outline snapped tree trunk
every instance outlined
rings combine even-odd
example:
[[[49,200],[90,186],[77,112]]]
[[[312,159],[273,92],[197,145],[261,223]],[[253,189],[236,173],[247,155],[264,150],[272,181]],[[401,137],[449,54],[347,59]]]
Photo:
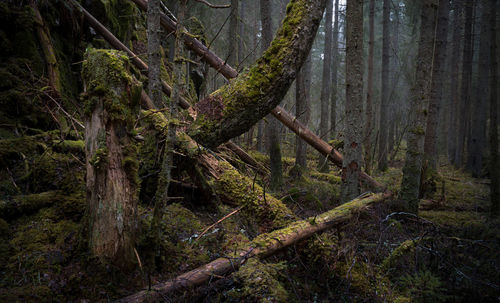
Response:
[[[416,72],[415,83],[411,89],[410,102],[410,111],[408,137],[408,148],[406,154],[405,163],[403,169],[403,177],[400,196],[408,205],[408,210],[414,213],[418,213],[420,181],[423,157],[427,106],[430,92],[432,68],[433,48],[435,24],[435,15],[436,7],[433,0],[425,0],[422,5],[421,14],[420,36],[416,60]]]
[[[325,16],[325,33],[324,52],[322,76],[322,82],[320,98],[320,116],[319,135],[323,140],[327,140],[329,131],[328,126],[329,121],[328,117],[329,113],[328,107],[330,98],[331,72],[332,50],[332,30],[333,0],[327,0]],[[321,172],[328,172],[328,162],[322,154],[319,154],[319,160],[318,167]]]
[[[360,176],[362,156],[363,120],[363,100],[362,96],[363,92],[363,0],[347,0],[346,17],[346,93],[345,118],[346,122],[344,142],[344,150],[345,150],[342,168],[341,202],[345,202],[353,199],[360,195]]]
[[[85,55],[82,71],[82,75],[85,85],[85,144],[87,173],[86,178],[89,227],[89,245],[92,253],[103,260],[110,261],[121,268],[130,268],[135,261],[134,250],[137,227],[137,200],[138,178],[137,174],[138,164],[136,147],[130,135],[133,131],[133,126],[138,112],[142,86],[128,74],[128,58],[125,53],[118,51],[89,49]]]
[[[382,84],[381,93],[380,118],[379,137],[378,169],[382,171],[386,170],[388,166],[387,160],[388,148],[389,111],[390,94],[389,87],[389,61],[390,21],[390,11],[389,0],[384,0],[383,5],[383,30],[382,53],[382,69],[381,86]]]

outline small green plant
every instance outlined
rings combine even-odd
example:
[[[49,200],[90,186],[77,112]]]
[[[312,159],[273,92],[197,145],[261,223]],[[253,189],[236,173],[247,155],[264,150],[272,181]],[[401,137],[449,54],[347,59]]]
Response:
[[[401,277],[399,282],[402,292],[406,295],[411,298],[411,302],[442,302],[446,301],[447,297],[445,294],[445,289],[442,285],[440,278],[435,275],[430,271],[426,270],[422,270],[412,274],[407,274]]]

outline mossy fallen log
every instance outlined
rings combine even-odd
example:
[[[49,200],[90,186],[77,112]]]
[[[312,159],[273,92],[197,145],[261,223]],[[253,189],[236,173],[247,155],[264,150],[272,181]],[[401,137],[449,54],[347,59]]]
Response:
[[[379,193],[355,199],[338,207],[317,216],[295,222],[284,228],[268,233],[259,235],[244,249],[237,251],[231,256],[217,259],[203,266],[179,276],[166,282],[157,284],[151,287],[151,290],[144,290],[116,301],[119,303],[124,303],[155,302],[159,300],[166,294],[177,290],[194,287],[202,284],[214,277],[221,276],[231,272],[235,271],[249,259],[253,257],[264,258],[272,255],[282,249],[300,241],[308,238],[314,234],[339,225],[351,219],[354,214],[367,209],[374,204],[381,202],[390,195]]]

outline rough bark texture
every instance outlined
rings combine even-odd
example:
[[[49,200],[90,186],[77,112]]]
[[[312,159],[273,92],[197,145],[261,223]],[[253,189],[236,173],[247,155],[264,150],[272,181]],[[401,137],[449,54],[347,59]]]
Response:
[[[148,93],[151,99],[157,108],[162,108],[163,106],[162,98],[161,75],[161,52],[160,35],[161,31],[160,22],[160,0],[149,0],[147,10],[147,24],[148,28],[147,35],[147,41],[148,63],[149,67],[148,74]]]
[[[332,82],[331,86],[330,103],[330,138],[335,140],[336,134],[336,112],[337,106],[338,78],[337,74],[338,74],[339,59],[338,48],[339,26],[339,0],[335,0],[335,16],[333,29],[332,48],[332,73],[331,78]]]
[[[403,178],[401,186],[401,197],[408,205],[408,210],[414,213],[418,213],[420,181],[423,157],[426,119],[427,106],[430,92],[432,67],[433,49],[433,41],[435,26],[435,14],[436,8],[435,1],[431,0],[425,0],[422,4],[420,32],[420,36],[416,61],[416,71],[415,84],[412,86],[410,94],[410,111],[408,135],[408,148],[406,154],[405,164],[403,168]]]
[[[389,101],[390,97],[389,84],[389,63],[390,19],[390,11],[389,0],[384,0],[383,5],[383,29],[382,52],[382,60],[381,95],[380,116],[379,139],[378,169],[382,171],[386,170],[388,166],[387,160],[388,148],[389,109]]]
[[[372,99],[374,92],[373,88],[374,60],[374,34],[375,26],[374,28],[375,10],[375,0],[370,0],[369,5],[369,20],[368,63],[367,85],[366,104],[365,125],[364,144],[364,156],[365,169],[366,173],[370,174],[372,161],[371,156],[371,151],[372,119],[373,114],[372,113],[373,102]]]
[[[490,18],[490,39],[491,43],[490,50],[491,55],[490,70],[490,138],[491,162],[489,167],[491,182],[491,190],[490,194],[491,200],[491,212],[493,216],[500,216],[500,161],[498,137],[498,68],[497,53],[496,6],[496,0],[489,0],[489,9],[491,13]]]
[[[453,3],[454,14],[453,12],[453,28],[452,43],[451,66],[451,94],[449,102],[450,104],[450,114],[447,141],[448,153],[448,157],[451,163],[455,164],[456,143],[458,121],[459,109],[458,111],[461,97],[459,93],[459,85],[458,78],[460,67],[460,48],[462,39],[463,23],[463,5],[462,0],[455,0]]]
[[[463,159],[466,137],[468,122],[469,124],[470,111],[472,67],[472,45],[473,9],[474,1],[470,1],[465,1],[464,6],[465,16],[464,39],[461,86],[461,97],[459,107],[458,106],[459,112],[457,115],[458,121],[458,130],[456,140],[456,146],[454,162],[456,167],[461,167],[463,164]]]
[[[483,153],[486,148],[486,130],[488,99],[488,95],[489,89],[488,80],[490,57],[490,23],[489,25],[490,12],[488,4],[488,0],[482,0],[482,6],[481,27],[479,53],[479,63],[476,89],[473,100],[474,105],[472,109],[473,117],[472,116],[471,138],[468,148],[468,152],[467,169],[472,172],[473,177],[480,177],[483,164]]]
[[[329,131],[328,126],[329,119],[328,115],[329,115],[328,107],[330,99],[331,71],[332,51],[332,38],[333,0],[327,0],[325,16],[325,33],[324,52],[322,76],[322,82],[320,98],[320,114],[319,135],[323,140],[327,140]],[[318,169],[323,172],[328,172],[328,161],[320,154]]]
[[[128,268],[136,260],[133,251],[135,243],[135,236],[137,228],[137,196],[138,180],[137,171],[138,167],[136,146],[129,134],[133,132],[133,124],[138,113],[141,88],[140,84],[133,80],[127,71],[128,65],[128,58],[124,52],[89,49],[86,54],[82,70],[82,74],[85,85],[85,144],[87,173],[86,180],[90,239],[89,243],[91,252],[103,260],[110,261],[119,267]]]
[[[309,218],[305,220],[297,221],[284,228],[265,234],[259,235],[245,248],[235,251],[233,259],[225,258],[219,258],[203,266],[186,273],[166,282],[153,285],[150,291],[145,290],[116,301],[118,303],[158,302],[165,294],[178,290],[195,287],[206,282],[215,277],[220,276],[235,271],[251,257],[265,258],[293,244],[310,237],[316,233],[339,225],[348,221],[356,214],[364,210],[368,209],[373,205],[381,202],[388,197],[383,194],[376,194],[366,197],[357,199],[317,216]]]
[[[197,108],[199,113],[189,132],[196,141],[208,147],[214,147],[244,132],[279,104],[294,79],[299,68],[305,60],[310,48],[325,6],[325,0],[296,0],[290,2],[287,8],[287,14],[275,39],[260,59],[245,73],[240,75],[205,99],[199,102]]]
[[[309,55],[306,61],[300,71],[297,75],[296,82],[296,117],[303,125],[307,125],[309,121],[310,115],[310,90],[311,66],[311,59]],[[301,138],[297,134],[296,139],[296,160],[295,164],[301,167],[298,170],[307,168],[307,143]]]
[[[434,58],[432,76],[428,115],[424,145],[424,151],[426,166],[434,171],[437,170],[438,159],[437,148],[438,124],[441,100],[445,78],[445,66],[448,32],[449,1],[440,1],[438,11],[438,19],[436,31],[436,36]]]
[[[363,114],[363,29],[363,0],[350,0],[347,2],[346,15],[346,93],[345,118],[346,122],[344,142],[344,149],[345,151],[342,168],[342,176],[341,201],[346,202],[360,195],[360,185],[359,178],[362,160]]]

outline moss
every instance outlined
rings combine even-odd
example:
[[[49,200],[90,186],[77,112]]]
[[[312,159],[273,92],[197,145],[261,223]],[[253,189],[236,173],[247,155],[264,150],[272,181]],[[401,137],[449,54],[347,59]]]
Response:
[[[390,253],[390,255],[386,257],[383,261],[381,265],[381,269],[385,271],[390,269],[394,267],[401,262],[401,258],[410,255],[410,259],[415,249],[415,245],[419,243],[419,241],[410,240],[406,240]]]
[[[313,171],[310,174],[311,177],[319,180],[326,181],[332,184],[340,184],[341,182],[341,177],[336,175],[332,173],[325,173]]]
[[[254,258],[252,258],[245,263],[233,276],[236,281],[241,285],[239,288],[232,289],[228,294],[229,297],[240,302],[288,302],[288,294],[287,292],[279,280],[282,271],[286,269],[286,265],[283,263],[270,264],[272,263],[264,263]]]

